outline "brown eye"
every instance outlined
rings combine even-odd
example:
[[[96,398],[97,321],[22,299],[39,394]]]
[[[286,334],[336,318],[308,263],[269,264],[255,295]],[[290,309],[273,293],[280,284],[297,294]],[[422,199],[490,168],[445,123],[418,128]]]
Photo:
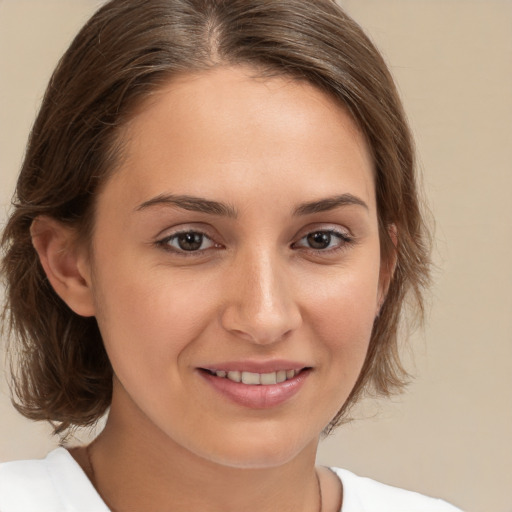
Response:
[[[292,246],[295,248],[302,248],[329,253],[338,249],[343,249],[349,244],[353,243],[353,238],[349,235],[341,231],[335,230],[321,230],[317,231],[313,231],[304,236]]]
[[[158,243],[171,250],[178,253],[183,253],[187,252],[189,253],[202,251],[214,247],[215,243],[205,234],[197,231],[185,231],[170,235]]]
[[[200,233],[191,232],[189,233],[184,233],[177,235],[177,241],[179,248],[185,251],[195,251],[200,249],[203,242],[203,235]]]
[[[330,232],[321,231],[319,232],[310,233],[306,238],[308,243],[311,248],[316,249],[325,249],[329,247],[331,243],[332,236]]]

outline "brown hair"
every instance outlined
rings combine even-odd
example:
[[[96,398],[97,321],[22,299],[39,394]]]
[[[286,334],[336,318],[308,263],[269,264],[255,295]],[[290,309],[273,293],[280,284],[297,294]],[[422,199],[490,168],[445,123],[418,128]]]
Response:
[[[117,136],[137,105],[177,73],[202,70],[221,65],[249,64],[264,74],[288,75],[312,83],[345,105],[366,137],[374,159],[377,202],[383,261],[390,261],[390,252],[396,250],[389,236],[389,225],[395,225],[397,265],[380,316],[376,319],[365,364],[349,398],[331,423],[330,428],[342,422],[348,407],[366,390],[382,396],[401,389],[407,376],[398,357],[397,332],[405,297],[410,290],[421,314],[422,294],[429,272],[428,236],[419,207],[412,140],[395,86],[382,57],[358,25],[330,0],[113,0],[104,5],[81,30],[57,66],[49,84],[32,132],[16,189],[14,208],[2,237],[4,255],[1,268],[7,288],[4,318],[17,342],[17,361],[12,366],[15,407],[28,418],[51,421],[56,433],[95,422],[109,407],[112,390],[112,371],[95,319],[77,316],[64,303],[50,286],[31,242],[30,227],[36,217],[44,214],[72,226],[86,240],[94,221],[94,204],[98,189],[114,171],[123,151]]]

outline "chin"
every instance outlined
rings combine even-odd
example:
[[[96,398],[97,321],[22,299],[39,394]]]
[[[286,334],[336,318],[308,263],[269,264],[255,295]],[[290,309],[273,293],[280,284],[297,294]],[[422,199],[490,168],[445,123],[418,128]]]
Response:
[[[263,428],[245,434],[235,434],[221,438],[217,438],[219,442],[204,448],[204,450],[197,450],[195,454],[222,466],[243,469],[260,469],[278,467],[285,465],[300,455],[307,455],[308,451],[314,460],[319,436],[312,436],[307,439],[292,432],[271,432],[267,429]]]

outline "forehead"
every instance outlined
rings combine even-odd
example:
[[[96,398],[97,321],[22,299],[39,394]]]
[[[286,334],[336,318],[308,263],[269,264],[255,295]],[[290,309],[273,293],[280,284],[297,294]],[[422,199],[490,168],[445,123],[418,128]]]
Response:
[[[144,102],[122,132],[125,153],[121,169],[114,176],[133,202],[141,202],[161,193],[190,194],[211,197],[220,194],[240,199],[256,190],[262,195],[267,195],[278,189],[285,190],[290,199],[308,189],[312,196],[332,195],[334,187],[340,193],[357,191],[371,207],[374,203],[373,164],[365,139],[345,108],[326,94],[308,83],[287,77],[261,78],[252,68],[236,67],[223,67],[207,71],[183,75],[173,79]]]

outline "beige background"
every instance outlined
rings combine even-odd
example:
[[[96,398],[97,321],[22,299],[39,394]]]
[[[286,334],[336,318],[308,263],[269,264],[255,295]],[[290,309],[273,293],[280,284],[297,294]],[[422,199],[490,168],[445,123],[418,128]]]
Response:
[[[414,373],[418,376],[406,395],[390,402],[364,404],[358,411],[359,420],[343,428],[322,444],[319,459],[324,463],[342,466],[385,482],[443,497],[470,512],[512,512],[512,179],[512,2],[493,0],[345,0],[340,3],[362,24],[382,49],[396,77],[415,131],[427,191],[437,222],[437,271],[431,311],[425,332],[409,340],[415,354]],[[3,223],[30,127],[50,72],[73,35],[99,3],[92,0],[0,0],[0,219]],[[54,445],[46,425],[34,425],[21,417],[10,406],[3,374],[0,392],[0,460],[41,456]]]

